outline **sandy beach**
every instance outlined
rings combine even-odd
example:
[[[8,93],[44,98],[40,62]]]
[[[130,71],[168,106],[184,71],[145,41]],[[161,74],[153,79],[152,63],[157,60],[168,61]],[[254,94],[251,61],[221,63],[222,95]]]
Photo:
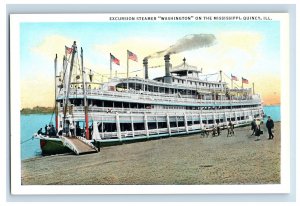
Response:
[[[273,140],[268,140],[268,135],[265,126],[262,127],[264,132],[259,141],[255,141],[256,137],[251,135],[250,126],[242,128],[235,128],[235,135],[231,137],[227,137],[227,131],[223,130],[221,135],[217,137],[202,137],[198,134],[187,135],[122,145],[101,148],[99,153],[90,154],[78,156],[74,155],[60,155],[34,158],[22,161],[22,185],[76,185],[137,184],[195,184],[199,185],[204,184],[273,184],[280,183],[280,122],[275,122],[275,136]]]

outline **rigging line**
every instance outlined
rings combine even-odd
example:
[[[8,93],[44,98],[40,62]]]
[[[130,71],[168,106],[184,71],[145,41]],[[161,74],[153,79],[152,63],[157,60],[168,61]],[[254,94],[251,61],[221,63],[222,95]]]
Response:
[[[52,122],[52,120],[56,107],[56,96],[55,98],[55,102],[53,110],[51,116],[49,123],[49,126]]]
[[[64,72],[63,73],[63,77],[61,81],[63,85],[64,82],[65,83],[66,74],[68,66],[68,63],[71,55],[69,55],[69,59],[66,59],[65,64],[65,68],[63,67]],[[54,107],[49,123],[49,125],[52,121],[53,117],[56,107],[56,96],[55,99]],[[59,95],[60,91],[61,93],[62,87],[60,87],[58,93]],[[68,57],[67,55],[66,58]]]
[[[28,142],[29,140],[33,140],[35,138],[32,137],[30,138],[29,138],[21,142],[21,144]]]
[[[231,82],[231,77],[229,77],[228,74],[227,76],[225,72],[224,74]],[[236,87],[241,88],[237,83],[233,82],[233,85],[238,86]]]
[[[67,67],[68,69],[68,63],[71,55],[69,55],[69,59],[67,59],[68,57],[66,54],[65,58],[66,56],[65,67],[64,69],[63,67],[64,72],[63,73],[63,77],[62,82],[65,82]]]
[[[199,76],[210,76],[219,74],[217,71],[216,73],[208,74],[202,74]]]

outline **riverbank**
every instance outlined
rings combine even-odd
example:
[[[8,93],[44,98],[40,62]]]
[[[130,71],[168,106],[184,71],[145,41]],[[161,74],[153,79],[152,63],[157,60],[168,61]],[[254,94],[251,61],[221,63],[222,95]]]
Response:
[[[97,153],[78,156],[74,155],[66,155],[42,157],[35,158],[22,161],[22,185],[42,185],[46,184],[59,185],[91,185],[114,184],[231,184],[280,184],[280,122],[275,122],[275,136],[273,140],[268,140],[267,130],[263,127],[264,133],[259,141],[255,141],[257,137],[251,136],[251,132],[249,127],[239,128],[235,128],[235,136],[227,137],[227,131],[223,130],[219,137],[202,137],[198,134],[188,135],[123,145],[101,148],[101,152]]]
[[[37,114],[50,114],[54,112],[54,108],[52,107],[44,107],[36,106],[32,108],[24,108],[20,110],[20,113],[24,115]]]

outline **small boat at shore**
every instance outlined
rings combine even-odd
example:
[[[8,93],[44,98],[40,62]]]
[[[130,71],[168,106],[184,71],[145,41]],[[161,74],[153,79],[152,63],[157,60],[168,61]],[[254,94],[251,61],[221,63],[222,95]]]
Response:
[[[81,61],[75,62],[78,55],[76,41],[70,48],[66,47],[66,55],[64,56],[62,70],[57,75],[57,55],[55,59],[55,124],[47,125],[44,132],[40,130],[33,137],[39,139],[43,155],[63,153],[72,151],[77,154],[83,154],[100,151],[101,146],[120,144],[127,142],[133,142],[177,135],[196,133],[213,129],[216,124],[225,129],[230,121],[237,127],[249,125],[254,118],[263,117],[262,101],[259,94],[254,93],[254,88],[230,88],[224,77],[228,77],[232,83],[238,79],[233,74],[229,77],[220,71],[214,74],[205,75],[196,67],[188,64],[184,58],[182,64],[172,67],[170,61],[171,54],[164,54],[165,68],[165,76],[157,77],[152,80],[148,78],[148,58],[143,59],[144,78],[137,77],[129,77],[128,72],[126,78],[112,77],[111,72],[108,82],[99,81],[95,77],[96,72],[92,70],[87,71],[83,64],[83,49],[80,53]],[[136,55],[127,50],[127,60],[137,60]],[[207,80],[207,75],[218,75],[218,80]],[[117,59],[110,53],[111,63],[118,63]],[[242,84],[248,84],[248,80],[242,77]]]

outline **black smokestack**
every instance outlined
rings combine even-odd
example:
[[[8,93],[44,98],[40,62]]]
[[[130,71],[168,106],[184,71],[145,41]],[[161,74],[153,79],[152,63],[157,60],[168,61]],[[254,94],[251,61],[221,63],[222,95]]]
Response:
[[[164,56],[165,64],[165,73],[164,82],[167,83],[172,83],[172,78],[170,72],[170,55],[168,54]]]
[[[143,63],[145,71],[145,79],[146,79],[150,78],[148,76],[148,60],[149,59],[145,58],[143,59]]]
[[[170,55],[166,55],[164,56],[165,64],[165,76],[170,76],[170,67],[169,69],[170,65]]]

